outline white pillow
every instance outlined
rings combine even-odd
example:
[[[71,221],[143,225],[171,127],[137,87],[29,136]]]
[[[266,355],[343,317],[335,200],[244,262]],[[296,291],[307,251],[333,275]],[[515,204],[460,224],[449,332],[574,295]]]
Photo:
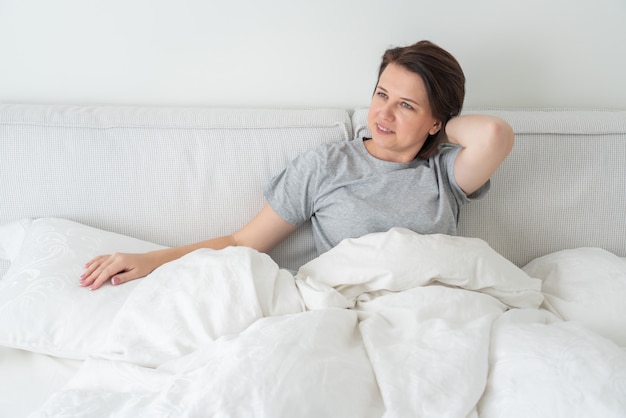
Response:
[[[69,358],[82,359],[102,346],[114,316],[138,282],[133,281],[120,286],[103,285],[98,291],[91,291],[79,285],[79,277],[84,270],[85,263],[95,255],[116,252],[144,252],[165,247],[62,219],[52,218],[41,218],[33,221],[29,228],[25,230],[22,245],[13,258],[10,268],[0,282],[0,345]],[[10,254],[15,243],[7,238],[2,240],[3,251]]]
[[[626,347],[626,286],[626,258],[621,258],[603,249],[586,247],[555,252],[531,261],[522,269],[532,276],[542,280],[546,307],[567,321],[579,321],[597,333],[614,341],[622,347]]]
[[[30,227],[33,221],[31,218],[25,218],[20,220],[0,226],[0,259],[12,261],[16,258],[21,247],[27,231]]]

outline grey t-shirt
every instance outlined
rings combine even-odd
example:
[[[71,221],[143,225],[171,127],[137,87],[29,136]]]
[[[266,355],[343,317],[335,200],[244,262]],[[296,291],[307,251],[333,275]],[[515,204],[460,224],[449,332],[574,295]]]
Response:
[[[454,161],[461,147],[445,144],[437,155],[426,160],[417,158],[408,163],[389,162],[375,158],[366,149],[362,139],[324,144],[306,152],[296,158],[280,173],[264,186],[264,196],[275,212],[288,222],[298,226],[311,218],[316,248],[320,254],[330,249],[346,238],[356,238],[369,233],[386,231],[394,227],[403,227],[422,234],[441,233],[455,235],[460,206],[469,201],[484,196],[489,188],[489,181],[469,197],[456,184],[453,173]]]

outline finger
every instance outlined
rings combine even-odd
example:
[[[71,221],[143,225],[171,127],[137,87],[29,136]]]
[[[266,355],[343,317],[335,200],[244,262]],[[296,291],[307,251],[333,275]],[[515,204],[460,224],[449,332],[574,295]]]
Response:
[[[93,272],[92,276],[94,280],[89,286],[90,290],[95,290],[102,286],[106,281],[116,276],[122,275],[123,278],[125,273],[134,269],[127,265],[123,256],[115,254],[105,261]],[[117,283],[119,280],[119,276],[116,281]]]
[[[125,271],[109,276],[108,272],[103,272],[103,274],[96,278],[91,286],[89,286],[90,290],[96,290],[102,286],[106,281],[110,279],[111,284],[115,286],[119,285],[136,278],[132,273],[132,271]]]
[[[97,278],[105,267],[112,262],[112,256],[99,256],[94,259],[89,265],[86,269],[84,273],[80,277],[80,284],[85,287],[90,286]]]
[[[109,255],[101,255],[94,258],[88,262],[85,266],[85,271],[81,274],[80,279],[81,283],[86,282],[90,282],[90,276],[99,268],[102,263],[110,257]]]
[[[93,264],[99,261],[101,261],[110,257],[110,255],[109,254],[105,254],[103,255],[99,255],[94,257],[85,264],[85,268],[88,268]]]
[[[124,269],[116,266],[120,263],[117,255],[116,254],[109,256],[103,256],[102,261],[96,261],[89,267],[87,272],[81,277],[81,286],[90,288],[94,290],[101,286],[104,282],[114,275],[123,271]]]
[[[135,279],[137,278],[136,275],[132,274],[134,272],[130,271],[125,272],[117,274],[112,277],[111,278],[111,284],[115,286],[122,284]]]

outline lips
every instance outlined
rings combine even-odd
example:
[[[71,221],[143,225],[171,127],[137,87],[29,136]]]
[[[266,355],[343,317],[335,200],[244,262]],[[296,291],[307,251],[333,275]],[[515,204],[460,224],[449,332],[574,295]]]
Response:
[[[379,133],[384,134],[391,134],[395,132],[379,124],[376,124],[376,128]]]

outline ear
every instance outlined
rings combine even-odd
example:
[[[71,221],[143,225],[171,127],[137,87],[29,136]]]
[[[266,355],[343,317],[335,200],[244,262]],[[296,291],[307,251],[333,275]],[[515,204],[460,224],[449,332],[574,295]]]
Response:
[[[433,135],[437,134],[440,130],[442,126],[442,122],[438,120],[437,119],[429,131],[429,135]]]

